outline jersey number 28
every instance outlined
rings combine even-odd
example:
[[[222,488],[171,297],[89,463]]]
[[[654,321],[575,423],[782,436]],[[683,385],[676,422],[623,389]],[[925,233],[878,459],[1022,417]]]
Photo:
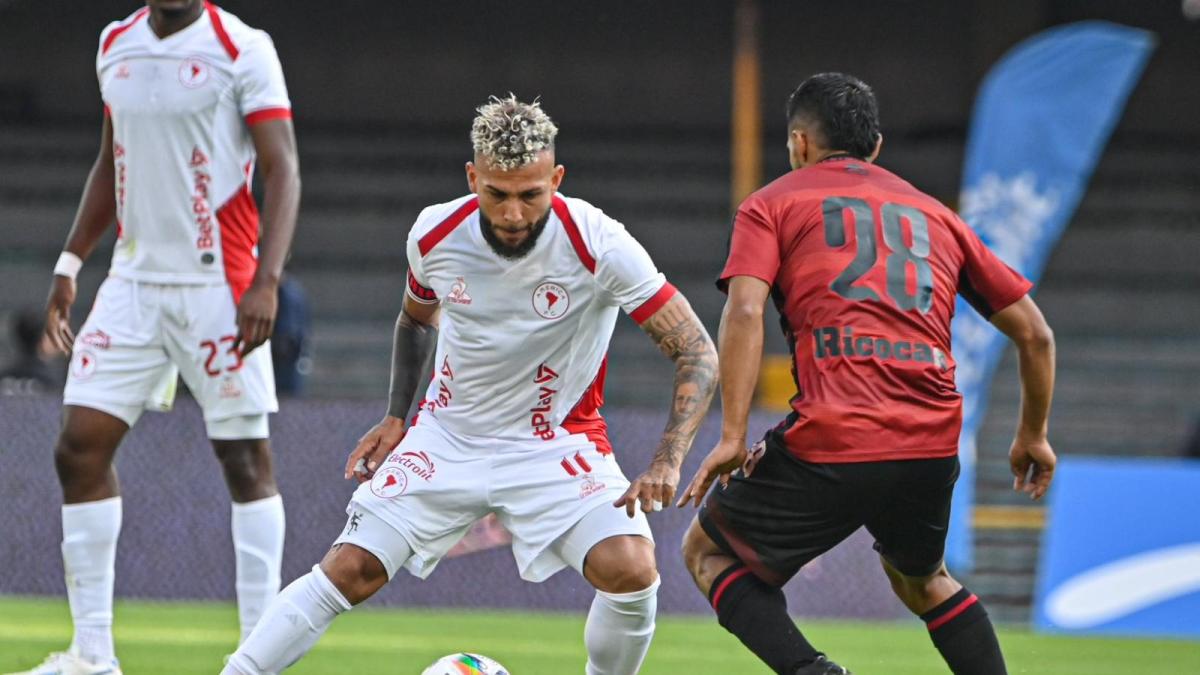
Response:
[[[885,256],[886,264],[887,294],[900,309],[905,311],[916,309],[924,314],[931,309],[933,301],[933,275],[928,260],[930,245],[927,220],[924,212],[909,206],[888,202],[881,205],[884,240],[888,250]],[[845,246],[848,235],[848,228],[844,214],[848,208],[853,214],[856,245],[855,257],[831,284],[831,289],[842,297],[857,301],[880,301],[879,296],[871,287],[854,284],[875,265],[878,256],[875,232],[875,216],[869,203],[861,199],[849,197],[827,197],[822,204],[826,245],[837,248]],[[907,218],[911,229],[912,246],[906,245],[901,218]],[[909,264],[915,268],[916,279],[915,292],[909,292],[908,275]]]

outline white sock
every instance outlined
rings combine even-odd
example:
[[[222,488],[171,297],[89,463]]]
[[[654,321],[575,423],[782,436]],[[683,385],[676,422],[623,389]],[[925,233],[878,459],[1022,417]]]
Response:
[[[117,541],[122,522],[122,502],[120,496],[97,501],[62,506],[63,539],[61,546],[63,557],[67,592],[74,628],[74,635],[69,652],[90,662],[107,663],[115,658],[112,634],[114,567]]]
[[[657,591],[661,582],[657,578],[654,583],[646,589],[626,594],[614,594],[597,591],[587,618],[584,636],[588,654],[587,675],[636,675],[647,652],[654,633],[657,604]]]
[[[276,496],[245,503],[232,503],[231,525],[236,564],[236,591],[242,642],[247,638],[268,604],[278,593],[280,585],[280,571],[284,541],[285,520],[281,497]]]
[[[251,634],[241,645],[225,666],[222,675],[256,675],[277,673],[300,659],[316,642],[338,615],[353,608],[350,604],[321,570],[319,566],[314,566],[311,572],[293,582],[276,596],[269,605]]]

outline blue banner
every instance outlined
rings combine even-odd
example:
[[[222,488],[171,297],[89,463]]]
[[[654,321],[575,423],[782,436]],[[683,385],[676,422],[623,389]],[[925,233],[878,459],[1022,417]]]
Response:
[[[1036,283],[1050,253],[1076,209],[1105,144],[1155,44],[1152,33],[1102,22],[1083,22],[1047,30],[1019,44],[988,73],[976,99],[967,145],[961,201],[962,217],[1005,262]],[[953,569],[966,572],[972,565],[971,517],[974,494],[976,436],[986,410],[988,387],[1004,345],[1004,337],[960,298],[952,326],[957,385],[964,398],[963,424],[960,440],[961,474],[954,497],[946,559]]]
[[[1039,629],[1059,632],[1170,636],[1200,638],[1200,517],[1200,460],[1122,460],[1067,457],[1062,461],[1050,499],[1049,528],[1044,535],[1035,601],[1034,623]]]

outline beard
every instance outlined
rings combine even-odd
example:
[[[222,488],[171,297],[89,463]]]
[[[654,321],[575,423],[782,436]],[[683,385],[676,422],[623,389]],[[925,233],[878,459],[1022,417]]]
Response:
[[[200,3],[185,3],[181,6],[171,7],[160,7],[158,8],[164,18],[171,20],[179,20],[185,18],[195,11]]]
[[[493,224],[484,212],[480,209],[480,224],[482,235],[494,252],[507,260],[518,260],[526,256],[535,246],[548,221],[551,210],[547,209],[546,213],[532,226],[528,235],[517,245],[511,246],[503,242],[493,231]]]

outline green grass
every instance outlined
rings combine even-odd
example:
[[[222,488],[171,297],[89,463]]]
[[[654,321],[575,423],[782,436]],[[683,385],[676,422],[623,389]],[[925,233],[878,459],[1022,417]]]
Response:
[[[583,672],[582,615],[506,612],[361,609],[340,617],[318,646],[288,674],[367,673],[410,675],[443,654],[471,650],[497,658],[518,675],[556,675]],[[124,672],[128,675],[218,673],[224,655],[233,649],[237,637],[236,614],[231,604],[122,602],[116,608],[116,640]],[[1011,627],[1000,632],[1011,672],[1062,675],[1096,675],[1137,673],[1200,674],[1200,644],[1177,641],[1098,639],[1038,635]],[[801,620],[801,625],[812,642],[859,675],[926,675],[948,672],[916,620],[897,623],[863,623]],[[710,617],[663,616],[642,674],[747,675],[769,672]],[[63,599],[0,598],[0,672],[32,667],[49,651],[63,649],[70,640],[69,614]]]

